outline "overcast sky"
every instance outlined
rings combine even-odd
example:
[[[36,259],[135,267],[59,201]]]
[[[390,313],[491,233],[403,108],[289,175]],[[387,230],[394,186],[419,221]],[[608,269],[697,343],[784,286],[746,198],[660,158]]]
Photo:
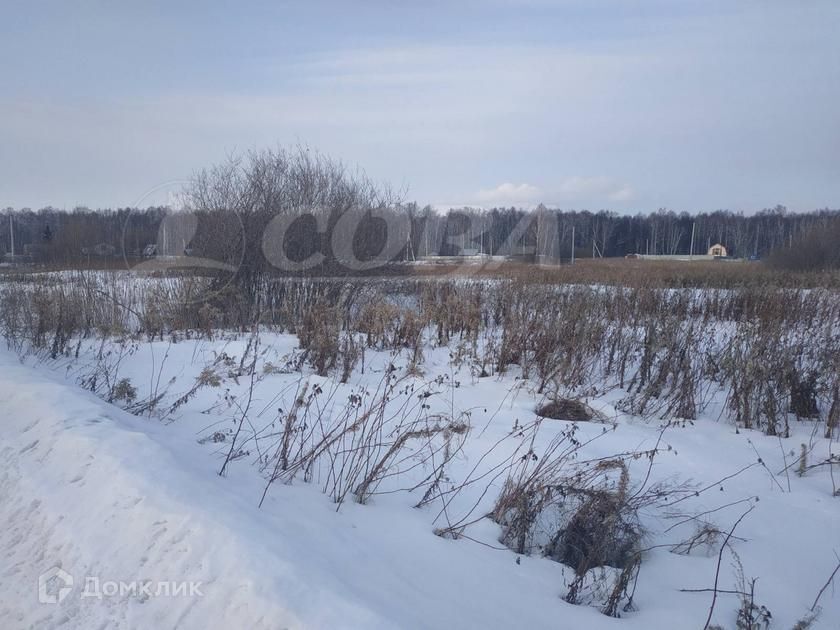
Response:
[[[734,209],[748,212],[780,204],[795,210],[840,206],[840,2],[832,0],[562,0],[304,2],[49,2],[4,0],[0,6],[0,207],[104,207],[156,203],[180,180],[236,151],[302,142],[363,169],[373,178],[407,190],[407,198],[436,205],[546,205],[623,211]]]

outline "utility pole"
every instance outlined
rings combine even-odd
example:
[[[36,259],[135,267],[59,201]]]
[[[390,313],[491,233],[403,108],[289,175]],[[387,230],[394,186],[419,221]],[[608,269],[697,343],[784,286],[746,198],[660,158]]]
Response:
[[[15,255],[14,227],[12,214],[10,213],[9,217],[10,229],[11,253],[12,259],[14,259]]]
[[[695,234],[696,222],[692,222],[692,228],[690,246],[690,253],[688,257],[693,258],[694,245],[695,239]]]
[[[411,260],[416,263],[416,260],[413,249],[413,245],[410,231],[407,236],[406,247],[406,254],[411,256]]]
[[[571,264],[573,265],[575,262],[575,227],[573,224],[572,228],[571,237]]]

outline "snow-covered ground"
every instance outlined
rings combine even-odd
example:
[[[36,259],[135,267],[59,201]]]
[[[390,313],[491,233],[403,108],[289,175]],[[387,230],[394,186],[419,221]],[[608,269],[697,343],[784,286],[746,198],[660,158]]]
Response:
[[[266,491],[266,463],[277,447],[273,435],[304,386],[321,392],[323,417],[334,417],[352,396],[373,398],[393,365],[401,383],[393,401],[427,400],[428,414],[445,413],[471,427],[448,466],[443,484],[450,489],[517,451],[516,428],[535,421],[535,387],[514,375],[478,379],[445,348],[427,349],[422,374],[408,375],[408,357],[371,352],[345,385],[296,367],[296,338],[268,332],[261,337],[253,378],[247,376],[248,335],[217,339],[115,343],[83,342],[77,359],[41,362],[0,349],[0,622],[1,628],[623,628],[644,629],[703,628],[711,602],[720,544],[679,555],[671,547],[695,533],[698,513],[725,532],[752,506],[730,542],[748,579],[756,576],[755,601],[772,611],[772,628],[787,629],[806,616],[835,566],[840,548],[840,497],[834,497],[830,465],[795,474],[801,444],[807,444],[809,463],[827,459],[832,445],[809,423],[794,423],[791,438],[768,437],[718,420],[722,399],[719,395],[696,422],[666,429],[616,411],[618,391],[607,392],[590,401],[609,422],[578,424],[576,439],[586,443],[579,456],[597,458],[659,446],[648,483],[690,484],[698,493],[679,492],[672,503],[644,509],[640,517],[648,533],[631,609],[612,619],[594,607],[564,602],[572,570],[547,558],[517,554],[500,544],[500,526],[481,515],[491,509],[505,477],[473,484],[446,504],[432,500],[419,508],[429,470],[408,457],[397,464],[364,505],[348,497],[338,506],[330,496],[331,468],[323,463],[289,483],[275,482]],[[135,389],[135,416],[83,389],[108,364],[111,378],[126,379]],[[819,598],[820,616],[812,627],[840,627],[840,595],[832,583]],[[711,620],[725,628],[736,628],[737,595],[720,593]],[[545,419],[534,439],[533,452],[541,454],[571,423]],[[738,590],[730,548],[722,553],[719,590]],[[218,476],[244,409],[248,410],[235,460]],[[465,516],[477,505],[460,538],[435,535],[435,531]],[[631,484],[641,486],[650,462],[644,458],[630,462]],[[152,411],[136,403],[159,396]],[[208,367],[215,377],[194,387]],[[39,575],[50,576],[39,593]]]

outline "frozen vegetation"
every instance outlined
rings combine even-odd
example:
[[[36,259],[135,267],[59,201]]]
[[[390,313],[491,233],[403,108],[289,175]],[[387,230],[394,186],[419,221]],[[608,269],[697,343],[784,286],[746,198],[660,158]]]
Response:
[[[0,617],[17,627],[130,627],[703,628],[834,628],[840,618],[834,575],[840,550],[840,476],[838,451],[838,295],[832,291],[762,290],[704,291],[545,285],[505,281],[284,282],[267,287],[249,326],[197,279],[136,279],[126,275],[68,274],[2,283],[2,328],[8,342],[0,354],[0,404],[3,410],[0,475],[4,588],[0,589]],[[38,603],[38,576],[56,567],[73,576],[73,589],[57,603]],[[48,596],[65,584],[56,578],[45,585]]]

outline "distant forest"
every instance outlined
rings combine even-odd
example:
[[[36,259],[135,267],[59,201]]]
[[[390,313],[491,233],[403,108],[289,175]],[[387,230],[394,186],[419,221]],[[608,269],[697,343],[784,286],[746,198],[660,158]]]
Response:
[[[491,254],[540,253],[562,260],[571,258],[573,233],[575,257],[618,257],[630,254],[688,254],[694,227],[694,254],[705,254],[710,244],[725,244],[730,256],[761,258],[778,249],[792,246],[802,234],[828,229],[840,220],[840,211],[828,209],[795,214],[780,206],[750,215],[726,211],[692,214],[661,210],[648,214],[624,215],[608,211],[562,211],[541,207],[528,211],[512,208],[494,208],[490,210],[460,209],[443,213],[413,203],[392,205],[378,211],[400,216],[410,227],[410,235],[396,254],[388,254],[392,259],[403,260],[430,255],[452,255],[481,252]],[[161,206],[143,209],[93,210],[82,208],[66,211],[52,208],[15,210],[8,208],[0,214],[0,256],[11,252],[13,228],[16,253],[39,263],[74,263],[108,258],[139,257],[149,244],[161,243],[162,224],[171,224],[179,214]],[[212,249],[213,227],[206,210],[196,212],[198,226],[179,239],[177,229],[169,237],[172,253],[203,247],[205,255]],[[363,220],[353,225],[353,233],[347,235],[356,250],[374,255],[380,250],[385,221]],[[286,237],[292,246],[311,251],[322,250],[313,221],[301,220]]]

